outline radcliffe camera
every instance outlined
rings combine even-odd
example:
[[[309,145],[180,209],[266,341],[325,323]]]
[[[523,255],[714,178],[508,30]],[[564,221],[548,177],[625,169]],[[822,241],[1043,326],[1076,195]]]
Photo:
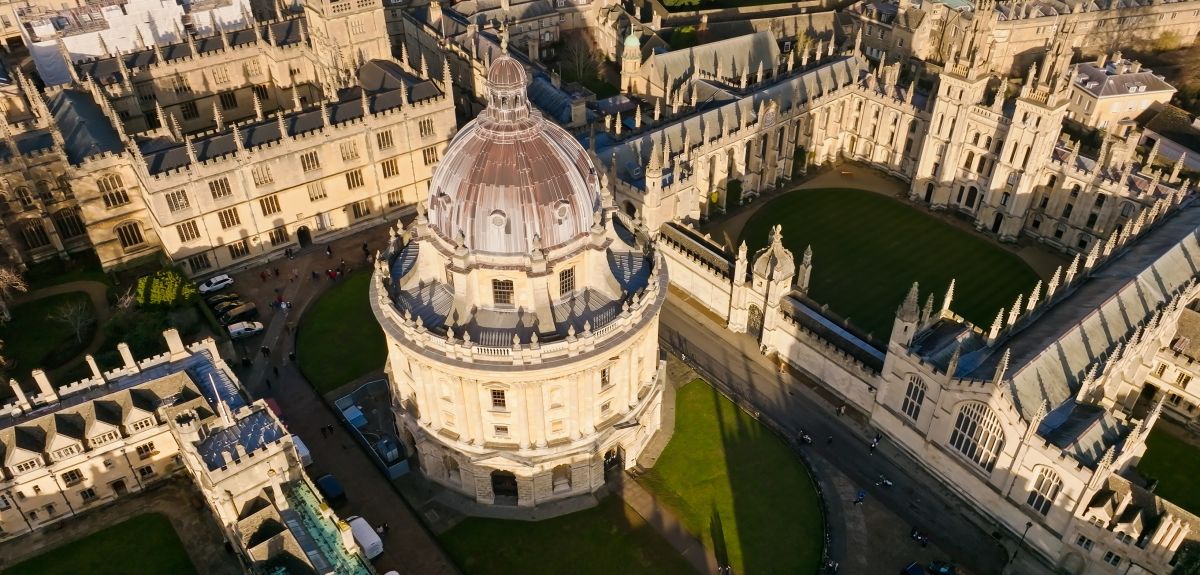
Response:
[[[1200,575],[1200,356],[1200,0],[0,0],[0,423],[0,575]]]

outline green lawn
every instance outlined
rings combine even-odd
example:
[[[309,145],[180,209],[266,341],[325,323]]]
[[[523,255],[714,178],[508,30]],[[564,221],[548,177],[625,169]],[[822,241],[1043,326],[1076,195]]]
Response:
[[[25,378],[33,368],[51,369],[66,364],[82,351],[91,342],[95,327],[94,321],[90,333],[84,335],[83,343],[78,342],[73,330],[64,323],[47,319],[49,315],[65,304],[75,301],[85,302],[94,319],[95,311],[88,296],[82,292],[68,292],[29,302],[12,308],[12,320],[0,326],[0,341],[5,342],[0,353],[11,362],[5,373],[10,377]]]
[[[679,516],[684,525],[713,549],[719,560],[725,557],[735,573],[815,573],[819,566],[824,536],[819,499],[807,471],[783,441],[703,381],[697,379],[680,389],[676,398],[676,425],[673,437],[653,469],[639,480]]]
[[[1165,431],[1154,429],[1147,440],[1147,450],[1137,469],[1140,474],[1148,478],[1158,480],[1156,494],[1195,514],[1200,514],[1200,491],[1196,490],[1196,478],[1200,476],[1200,449]]]
[[[297,339],[297,361],[306,378],[322,393],[331,391],[384,365],[386,357],[386,345],[384,335],[371,310],[368,297],[368,289],[372,274],[367,270],[351,274],[330,289],[304,314]]]
[[[181,541],[166,516],[155,513],[141,515],[3,570],[0,575],[183,575],[196,573]]]
[[[64,261],[56,258],[42,262],[31,264],[25,273],[26,280],[30,283],[30,291],[37,289],[75,281],[96,281],[112,287],[113,283],[112,277],[102,271],[96,254],[90,253],[73,254],[71,261]]]
[[[933,293],[938,307],[951,279],[957,280],[952,310],[987,330],[1001,307],[1011,306],[1019,293],[1029,293],[1037,280],[1035,272],[1016,255],[990,243],[986,238],[954,227],[890,197],[868,191],[849,189],[799,190],[771,201],[748,221],[741,236],[753,253],[767,243],[771,226],[781,223],[785,245],[794,253],[798,264],[806,246],[813,246],[813,270],[808,295],[882,341],[889,336],[897,310],[913,282],[921,283],[921,305],[929,293]]]
[[[464,572],[470,575],[506,575],[512,573],[547,573],[645,575],[694,574],[684,559],[635,512],[614,495],[610,495],[596,507],[557,518],[534,522],[473,518],[467,519],[441,536],[442,543]]]

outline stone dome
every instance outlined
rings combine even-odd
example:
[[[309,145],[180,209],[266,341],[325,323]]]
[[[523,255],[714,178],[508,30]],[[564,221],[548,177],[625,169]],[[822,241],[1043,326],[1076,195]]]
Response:
[[[535,247],[546,249],[560,246],[588,233],[601,203],[596,170],[585,149],[569,133],[531,109],[526,96],[526,76],[523,66],[508,55],[494,59],[488,72],[488,106],[453,138],[431,179],[428,216],[430,225],[449,242],[460,243],[473,252],[501,255],[526,255]]]

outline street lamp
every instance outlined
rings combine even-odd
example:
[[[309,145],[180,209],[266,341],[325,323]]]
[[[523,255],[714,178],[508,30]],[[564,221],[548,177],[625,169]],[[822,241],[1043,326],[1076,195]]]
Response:
[[[1012,555],[1006,563],[1006,566],[1012,563],[1016,559],[1017,555],[1023,546],[1023,543],[1026,537],[1028,532],[1033,525],[1033,522],[1026,521],[1025,529],[1019,542],[1018,547],[1014,551]]]

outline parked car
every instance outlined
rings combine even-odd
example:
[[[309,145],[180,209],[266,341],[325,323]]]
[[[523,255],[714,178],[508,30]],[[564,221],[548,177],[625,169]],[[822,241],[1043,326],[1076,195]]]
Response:
[[[235,292],[230,292],[211,296],[205,300],[210,306],[214,306],[218,304],[231,301],[235,301],[240,299],[240,295]]]
[[[376,558],[383,553],[383,543],[378,533],[370,525],[366,520],[358,516],[352,516],[347,519],[347,522],[350,526],[352,535],[355,541],[361,549],[365,557],[369,560]]]
[[[326,474],[317,479],[315,483],[319,492],[330,504],[344,502],[346,499],[346,495],[344,490],[339,481],[332,474]]]
[[[960,575],[960,572],[956,565],[952,563],[941,561],[933,561],[927,565],[927,570],[934,575]]]
[[[208,279],[198,285],[198,289],[201,294],[206,294],[218,291],[230,286],[234,283],[233,278],[226,274],[219,274]]]
[[[219,317],[220,324],[227,326],[234,323],[252,320],[258,316],[258,310],[254,303],[247,303],[227,311]]]
[[[927,572],[924,567],[920,564],[916,562],[910,562],[900,573],[900,575],[927,575]]]
[[[241,306],[246,305],[246,302],[239,300],[229,301],[217,304],[213,308],[215,314],[220,315]]]
[[[232,339],[240,339],[249,337],[261,332],[264,328],[263,324],[259,322],[238,322],[226,326]]]

